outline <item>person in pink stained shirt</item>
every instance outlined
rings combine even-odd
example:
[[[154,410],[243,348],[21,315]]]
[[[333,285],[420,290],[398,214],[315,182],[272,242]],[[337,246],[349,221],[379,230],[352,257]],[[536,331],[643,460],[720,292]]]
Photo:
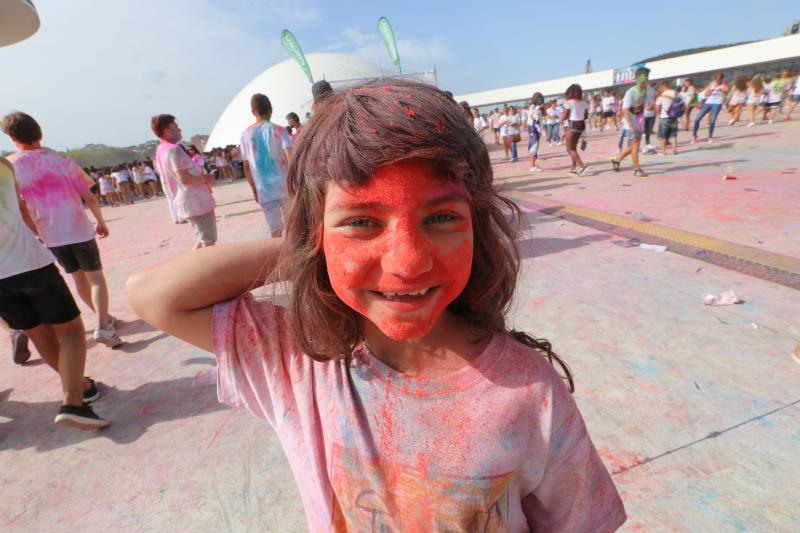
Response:
[[[109,313],[109,293],[95,236],[106,238],[109,233],[98,200],[90,191],[93,182],[74,160],[41,147],[42,130],[34,118],[22,112],[12,112],[2,119],[2,131],[10,137],[19,151],[7,157],[14,167],[21,192],[36,225],[38,236],[55,256],[66,273],[71,274],[78,295],[96,314],[98,321],[93,333],[94,340],[110,347],[121,346],[122,341],[116,331],[115,320]],[[96,226],[92,225],[83,209],[82,200],[96,219]]]
[[[217,238],[217,229],[215,213],[215,202],[209,185],[213,178],[202,169],[198,167],[183,147],[177,143],[182,139],[182,132],[173,115],[163,114],[151,118],[151,129],[160,140],[156,153],[156,170],[168,188],[172,197],[177,217],[182,220],[189,220],[194,230],[197,238],[194,249],[215,245]]]
[[[398,80],[382,80],[340,91],[319,107],[295,146],[287,180],[289,198],[285,238],[228,244],[185,254],[135,273],[127,282],[130,305],[146,322],[212,353],[217,357],[217,388],[220,401],[246,409],[269,424],[278,435],[299,487],[310,531],[493,531],[606,532],[616,530],[626,519],[623,503],[591,440],[570,391],[574,382],[567,366],[551,350],[550,343],[511,329],[504,315],[514,293],[521,262],[516,242],[519,207],[496,194],[487,147],[448,97],[433,86]],[[251,288],[274,280],[292,283],[286,306],[250,295]]]
[[[55,258],[36,237],[38,228],[16,181],[11,163],[0,156],[0,329],[12,332],[12,340],[24,338],[21,353],[14,353],[16,363],[23,364],[30,355],[27,345],[27,337],[32,340],[43,360],[60,375],[63,394],[63,402],[54,420],[56,424],[87,430],[105,427],[110,423],[97,415],[89,404],[100,397],[98,383],[84,375],[86,356],[86,341],[80,312],[66,284],[54,264]]]

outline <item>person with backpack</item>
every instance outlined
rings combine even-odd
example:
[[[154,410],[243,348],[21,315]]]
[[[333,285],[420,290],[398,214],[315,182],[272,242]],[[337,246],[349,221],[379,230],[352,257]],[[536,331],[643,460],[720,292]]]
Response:
[[[659,85],[659,95],[656,101],[656,114],[659,118],[659,125],[658,134],[661,144],[661,154],[666,155],[667,144],[671,139],[672,145],[672,151],[673,155],[677,154],[677,137],[679,126],[679,119],[686,113],[686,106],[684,100],[669,85],[666,81],[662,81]]]

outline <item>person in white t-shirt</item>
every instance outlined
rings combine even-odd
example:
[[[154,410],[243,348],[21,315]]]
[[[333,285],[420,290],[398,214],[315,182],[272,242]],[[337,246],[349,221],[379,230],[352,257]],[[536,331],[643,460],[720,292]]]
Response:
[[[781,75],[772,80],[766,87],[767,93],[767,99],[765,105],[765,110],[768,110],[769,116],[768,121],[769,125],[773,123],[784,102],[785,91],[789,86],[790,81],[788,71],[783,71]]]
[[[169,189],[172,195],[177,216],[183,220],[188,220],[195,232],[197,240],[192,248],[196,249],[212,246],[217,242],[217,229],[215,213],[215,203],[210,186],[212,176],[199,169],[182,145],[178,144],[183,136],[174,116],[162,113],[151,118],[151,129],[160,141],[156,151],[156,170]]]
[[[162,194],[158,187],[158,178],[155,172],[147,161],[142,161],[139,165],[145,181],[145,185],[149,190],[152,197],[160,196]],[[190,146],[190,156],[191,154],[191,150]],[[193,149],[197,152],[196,148]]]
[[[89,403],[99,398],[97,383],[85,375],[86,347],[83,322],[73,297],[55,265],[53,256],[36,237],[38,227],[15,179],[14,168],[8,160],[0,157],[0,234],[0,317],[16,339],[30,338],[44,361],[60,375],[62,390],[62,404],[55,418],[55,424],[86,430],[100,428],[110,424],[95,413]],[[30,355],[30,351],[15,354],[15,362],[22,365]],[[33,140],[12,124],[10,130],[19,135],[18,140]],[[3,131],[7,129],[4,120]]]
[[[131,182],[131,177],[130,173],[125,165],[117,165],[111,175],[115,182],[121,199],[124,204],[129,205],[134,204],[134,197]]]
[[[684,108],[683,112],[685,112],[685,105],[676,91],[670,87],[666,81],[662,81],[659,85],[659,95],[656,101],[655,109],[659,119],[659,125],[658,134],[661,144],[661,151],[662,155],[666,155],[666,146],[671,139],[672,145],[672,151],[673,155],[677,154],[677,136],[679,127],[677,122],[682,114],[674,113],[674,117],[669,114],[671,108],[678,112],[682,103]],[[673,108],[672,104],[677,101],[679,103]]]
[[[116,207],[118,202],[117,194],[114,189],[111,177],[104,169],[101,173],[98,179],[99,192],[109,206]]]
[[[271,122],[272,104],[267,96],[258,92],[250,97],[250,110],[256,121],[242,133],[240,143],[242,154],[244,158],[244,172],[255,199],[264,213],[271,238],[279,238],[283,231],[283,216],[284,202],[287,195],[286,178],[288,170],[288,160],[293,142],[288,130]]]
[[[487,130],[488,126],[486,121],[481,115],[477,107],[473,107],[472,109],[473,127],[478,134],[483,140],[483,132]]]
[[[548,146],[551,146],[559,140],[559,119],[556,104],[556,100],[551,100],[546,106],[545,111],[546,117],[545,124]]]
[[[130,168],[130,171],[133,179],[135,191],[137,195],[144,199],[149,199],[149,195],[150,196],[145,184],[145,177],[140,166],[139,161],[134,161]]]
[[[529,108],[527,124],[528,128],[528,148],[531,164],[530,172],[539,172],[542,170],[537,164],[538,152],[541,136],[542,138],[542,125],[544,102],[544,98],[541,92],[536,92],[532,95],[531,104]]]
[[[499,129],[499,135],[504,147],[504,151],[506,159],[509,159],[511,149],[509,140],[508,135],[509,126],[510,119],[509,115],[510,109],[505,107],[503,114],[499,117],[498,121]]]
[[[230,166],[223,150],[218,148],[214,157],[214,163],[218,171],[217,175],[217,179],[226,179],[228,183],[232,183],[233,179],[233,175]]]
[[[642,170],[639,164],[639,150],[644,128],[644,112],[646,108],[655,108],[655,93],[648,83],[650,70],[645,67],[639,67],[635,72],[636,83],[627,90],[623,99],[622,110],[624,127],[629,143],[617,156],[612,159],[612,164],[615,171],[619,171],[621,161],[630,154],[634,170],[634,176],[641,177],[647,177],[646,173]]]
[[[728,124],[730,126],[735,124],[739,121],[742,112],[747,101],[747,76],[738,76],[735,80],[732,88],[727,100],[727,111],[730,117]]]
[[[717,73],[712,81],[703,91],[703,103],[699,113],[694,122],[693,137],[689,144],[694,144],[698,138],[698,131],[702,120],[706,114],[710,114],[708,143],[712,143],[716,120],[721,110],[726,97],[727,90],[727,86],[723,84],[724,76],[722,73]]]
[[[518,156],[517,143],[521,141],[521,118],[516,106],[510,106],[509,109],[507,126],[508,130],[507,138],[511,149],[511,154],[510,161],[514,162],[518,161]]]
[[[586,128],[586,122],[588,115],[588,104],[583,98],[582,87],[577,84],[572,84],[567,89],[565,93],[565,103],[561,119],[567,123],[568,127],[565,138],[567,152],[571,160],[571,174],[582,175],[589,169],[582,160],[577,150],[578,143]]]
[[[501,114],[500,113],[499,108],[495,108],[489,116],[489,125],[494,133],[495,141],[495,145],[500,145],[500,125],[499,123]]]
[[[693,81],[691,78],[686,78],[683,83],[681,89],[681,94],[684,102],[685,110],[683,118],[683,127],[684,131],[689,131],[689,127],[691,114],[697,103],[697,91]]]
[[[42,131],[35,119],[26,113],[15,112],[4,117],[2,128],[19,151],[7,157],[13,165],[20,190],[34,221],[39,237],[55,256],[66,273],[71,275],[78,295],[97,316],[97,325],[93,333],[94,340],[112,348],[123,344],[115,329],[115,319],[108,313],[109,293],[95,236],[105,239],[109,234],[98,200],[89,190],[93,182],[73,159],[41,147]],[[96,225],[92,225],[83,208],[84,203],[95,219]]]
[[[618,130],[618,124],[614,107],[617,98],[612,94],[610,90],[604,90],[601,102],[601,113],[602,113],[600,125],[601,133],[607,124],[613,124],[614,128]]]
[[[796,70],[793,74],[793,78],[791,95],[787,97],[787,105],[786,103],[787,112],[785,116],[784,115],[784,120],[791,120],[791,115],[798,103],[800,103],[800,77]]]

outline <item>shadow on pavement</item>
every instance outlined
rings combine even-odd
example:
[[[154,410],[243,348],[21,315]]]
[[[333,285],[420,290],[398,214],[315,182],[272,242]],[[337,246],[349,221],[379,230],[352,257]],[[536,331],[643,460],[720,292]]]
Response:
[[[546,255],[558,253],[562,251],[583,247],[595,242],[605,241],[613,238],[611,234],[598,233],[580,237],[573,239],[547,238],[535,238],[518,241],[518,245],[522,259],[526,259],[540,257]]]
[[[670,174],[681,171],[704,167],[713,167],[715,166],[720,167],[724,165],[749,162],[749,159],[732,159],[734,160],[711,162],[674,166],[659,172],[653,172],[653,174]],[[653,165],[644,165],[642,166],[649,167]]]
[[[132,390],[124,390],[100,384],[101,398],[92,404],[97,414],[111,421],[111,425],[106,429],[90,432],[58,427],[52,422],[60,406],[60,401],[38,402],[20,402],[8,399],[13,388],[0,392],[0,415],[11,420],[0,424],[0,450],[21,450],[33,448],[38,452],[45,452],[97,438],[107,438],[117,444],[128,444],[137,440],[156,424],[169,421],[185,419],[218,411],[229,408],[217,401],[216,386],[192,387],[193,377],[184,377],[172,380],[147,383]]]
[[[153,343],[169,336],[167,333],[162,332],[158,335],[145,339],[129,342],[125,342],[117,348],[113,348],[114,351],[128,353],[134,353],[143,350]]]

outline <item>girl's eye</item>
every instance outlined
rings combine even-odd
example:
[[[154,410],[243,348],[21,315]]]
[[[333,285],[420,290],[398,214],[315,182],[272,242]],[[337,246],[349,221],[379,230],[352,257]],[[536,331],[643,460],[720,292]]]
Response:
[[[344,222],[344,226],[356,228],[363,228],[376,227],[377,225],[374,221],[368,218],[353,218]]]
[[[445,213],[436,214],[431,216],[426,219],[426,223],[431,224],[437,224],[455,221],[459,218],[453,214]]]

